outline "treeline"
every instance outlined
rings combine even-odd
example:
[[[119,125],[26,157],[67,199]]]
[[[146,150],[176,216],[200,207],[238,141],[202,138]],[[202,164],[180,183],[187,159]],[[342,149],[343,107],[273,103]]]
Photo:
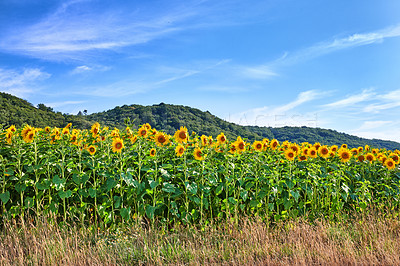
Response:
[[[369,145],[373,147],[393,150],[400,149],[400,143],[376,139],[365,139],[332,130],[306,127],[284,127],[278,128],[251,126],[242,126],[228,122],[215,116],[210,113],[186,106],[165,104],[163,103],[151,106],[131,105],[118,106],[110,110],[88,115],[73,115],[56,112],[50,107],[40,104],[36,107],[24,100],[6,93],[0,93],[0,124],[6,127],[13,124],[19,127],[26,124],[38,127],[62,127],[71,122],[74,127],[81,129],[89,129],[94,122],[99,122],[101,125],[123,129],[129,123],[134,129],[145,123],[149,123],[153,127],[171,135],[182,126],[186,126],[191,133],[193,131],[200,135],[212,136],[216,137],[219,133],[224,132],[227,137],[232,140],[239,136],[250,141],[259,140],[266,138],[271,139],[275,138],[281,141],[287,140],[298,143],[307,142],[313,143],[317,142],[328,145],[339,145],[346,143],[350,147],[355,147]]]

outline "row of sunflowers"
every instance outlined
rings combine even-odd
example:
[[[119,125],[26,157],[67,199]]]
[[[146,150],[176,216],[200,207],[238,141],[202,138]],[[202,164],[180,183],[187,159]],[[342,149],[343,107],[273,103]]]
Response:
[[[398,208],[399,186],[399,158],[400,152],[374,148],[368,146],[348,148],[346,144],[329,146],[319,144],[282,142],[266,139],[249,142],[239,137],[231,141],[222,133],[215,137],[189,133],[186,127],[181,127],[172,136],[145,124],[136,129],[130,126],[123,130],[107,128],[95,122],[89,130],[79,130],[69,124],[63,128],[37,128],[27,125],[18,130],[14,125],[0,131],[0,144],[2,148],[0,154],[0,217],[7,217],[51,213],[63,220],[93,221],[104,225],[143,218],[153,222],[205,223],[217,219],[233,218],[237,221],[240,215],[257,215],[268,220],[277,220],[301,216],[312,218],[323,216],[333,219],[348,213],[366,211],[368,206],[389,206],[393,209]]]

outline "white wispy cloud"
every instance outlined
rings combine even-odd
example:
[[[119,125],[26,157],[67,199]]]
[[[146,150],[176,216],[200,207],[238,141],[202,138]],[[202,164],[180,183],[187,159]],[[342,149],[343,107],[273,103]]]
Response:
[[[300,126],[304,125],[311,126],[316,126],[316,119],[315,112],[296,112],[295,109],[303,104],[317,99],[324,96],[326,93],[313,90],[307,90],[299,93],[296,99],[290,102],[280,106],[271,107],[267,106],[251,109],[231,116],[226,120],[242,125],[273,126],[271,127],[286,126]]]
[[[90,66],[86,65],[82,65],[75,67],[71,72],[70,70],[70,74],[74,75],[79,74],[89,73],[94,72],[100,72],[107,71],[111,69],[111,67],[104,66],[98,65],[94,65]]]
[[[112,50],[136,44],[141,44],[177,31],[181,30],[182,22],[196,15],[195,10],[175,9],[163,12],[159,11],[151,15],[149,10],[142,12],[133,9],[121,10],[112,9],[102,10],[95,9],[95,3],[87,3],[91,1],[70,1],[61,5],[57,10],[31,25],[1,33],[0,49],[7,51],[31,56],[49,60],[64,60],[68,59],[79,60],[83,56],[99,50]]]
[[[379,113],[383,110],[391,109],[400,106],[400,90],[395,90],[390,92],[379,95],[376,96],[375,101],[375,102],[368,105],[363,108],[364,113],[365,112],[374,113]]]
[[[375,99],[376,93],[372,90],[374,89],[364,89],[360,94],[350,95],[343,99],[327,104],[326,104],[321,107],[334,108],[341,108],[349,106],[353,106],[353,105],[361,102],[370,101]]]
[[[3,92],[6,92],[19,97],[25,97],[37,91],[38,89],[38,82],[48,79],[51,75],[39,69],[35,68],[26,68],[21,70],[9,69],[0,69],[0,87]]]
[[[308,47],[291,53],[285,52],[282,57],[270,63],[270,65],[276,66],[279,65],[289,65],[308,60],[337,51],[354,47],[366,45],[383,42],[386,39],[391,38],[400,37],[400,25],[395,25],[375,31],[363,33],[356,33],[343,37],[325,41],[317,43]]]

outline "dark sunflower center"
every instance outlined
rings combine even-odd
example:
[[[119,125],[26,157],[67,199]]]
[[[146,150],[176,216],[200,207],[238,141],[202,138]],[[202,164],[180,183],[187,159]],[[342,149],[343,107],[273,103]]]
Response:
[[[122,143],[118,142],[117,142],[115,146],[117,150],[118,149],[121,149],[122,147]]]
[[[179,133],[179,138],[182,139],[186,139],[186,132],[182,131]]]

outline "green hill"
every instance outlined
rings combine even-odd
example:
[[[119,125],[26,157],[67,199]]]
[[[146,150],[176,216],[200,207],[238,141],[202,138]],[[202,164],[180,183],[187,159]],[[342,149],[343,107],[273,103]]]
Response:
[[[63,127],[68,123],[72,123],[74,127],[83,129],[88,128],[96,121],[111,128],[116,127],[121,129],[125,127],[127,121],[136,128],[145,123],[149,123],[152,127],[166,132],[172,134],[182,126],[186,126],[190,132],[193,131],[199,134],[217,136],[220,132],[224,132],[230,140],[236,139],[239,135],[251,141],[266,138],[271,139],[275,138],[281,141],[287,140],[299,143],[306,141],[312,143],[317,142],[328,145],[340,145],[344,142],[351,147],[355,147],[369,145],[373,147],[391,149],[389,150],[400,149],[400,143],[376,139],[366,139],[327,129],[304,127],[284,127],[278,128],[251,126],[241,126],[228,122],[213,115],[209,112],[185,106],[165,104],[163,103],[151,106],[131,105],[118,106],[110,110],[88,115],[71,115],[53,111],[53,109],[42,104],[35,107],[30,103],[24,100],[6,93],[0,93],[0,123],[4,126],[8,126],[13,124],[19,127],[26,123],[36,127],[54,126]]]

